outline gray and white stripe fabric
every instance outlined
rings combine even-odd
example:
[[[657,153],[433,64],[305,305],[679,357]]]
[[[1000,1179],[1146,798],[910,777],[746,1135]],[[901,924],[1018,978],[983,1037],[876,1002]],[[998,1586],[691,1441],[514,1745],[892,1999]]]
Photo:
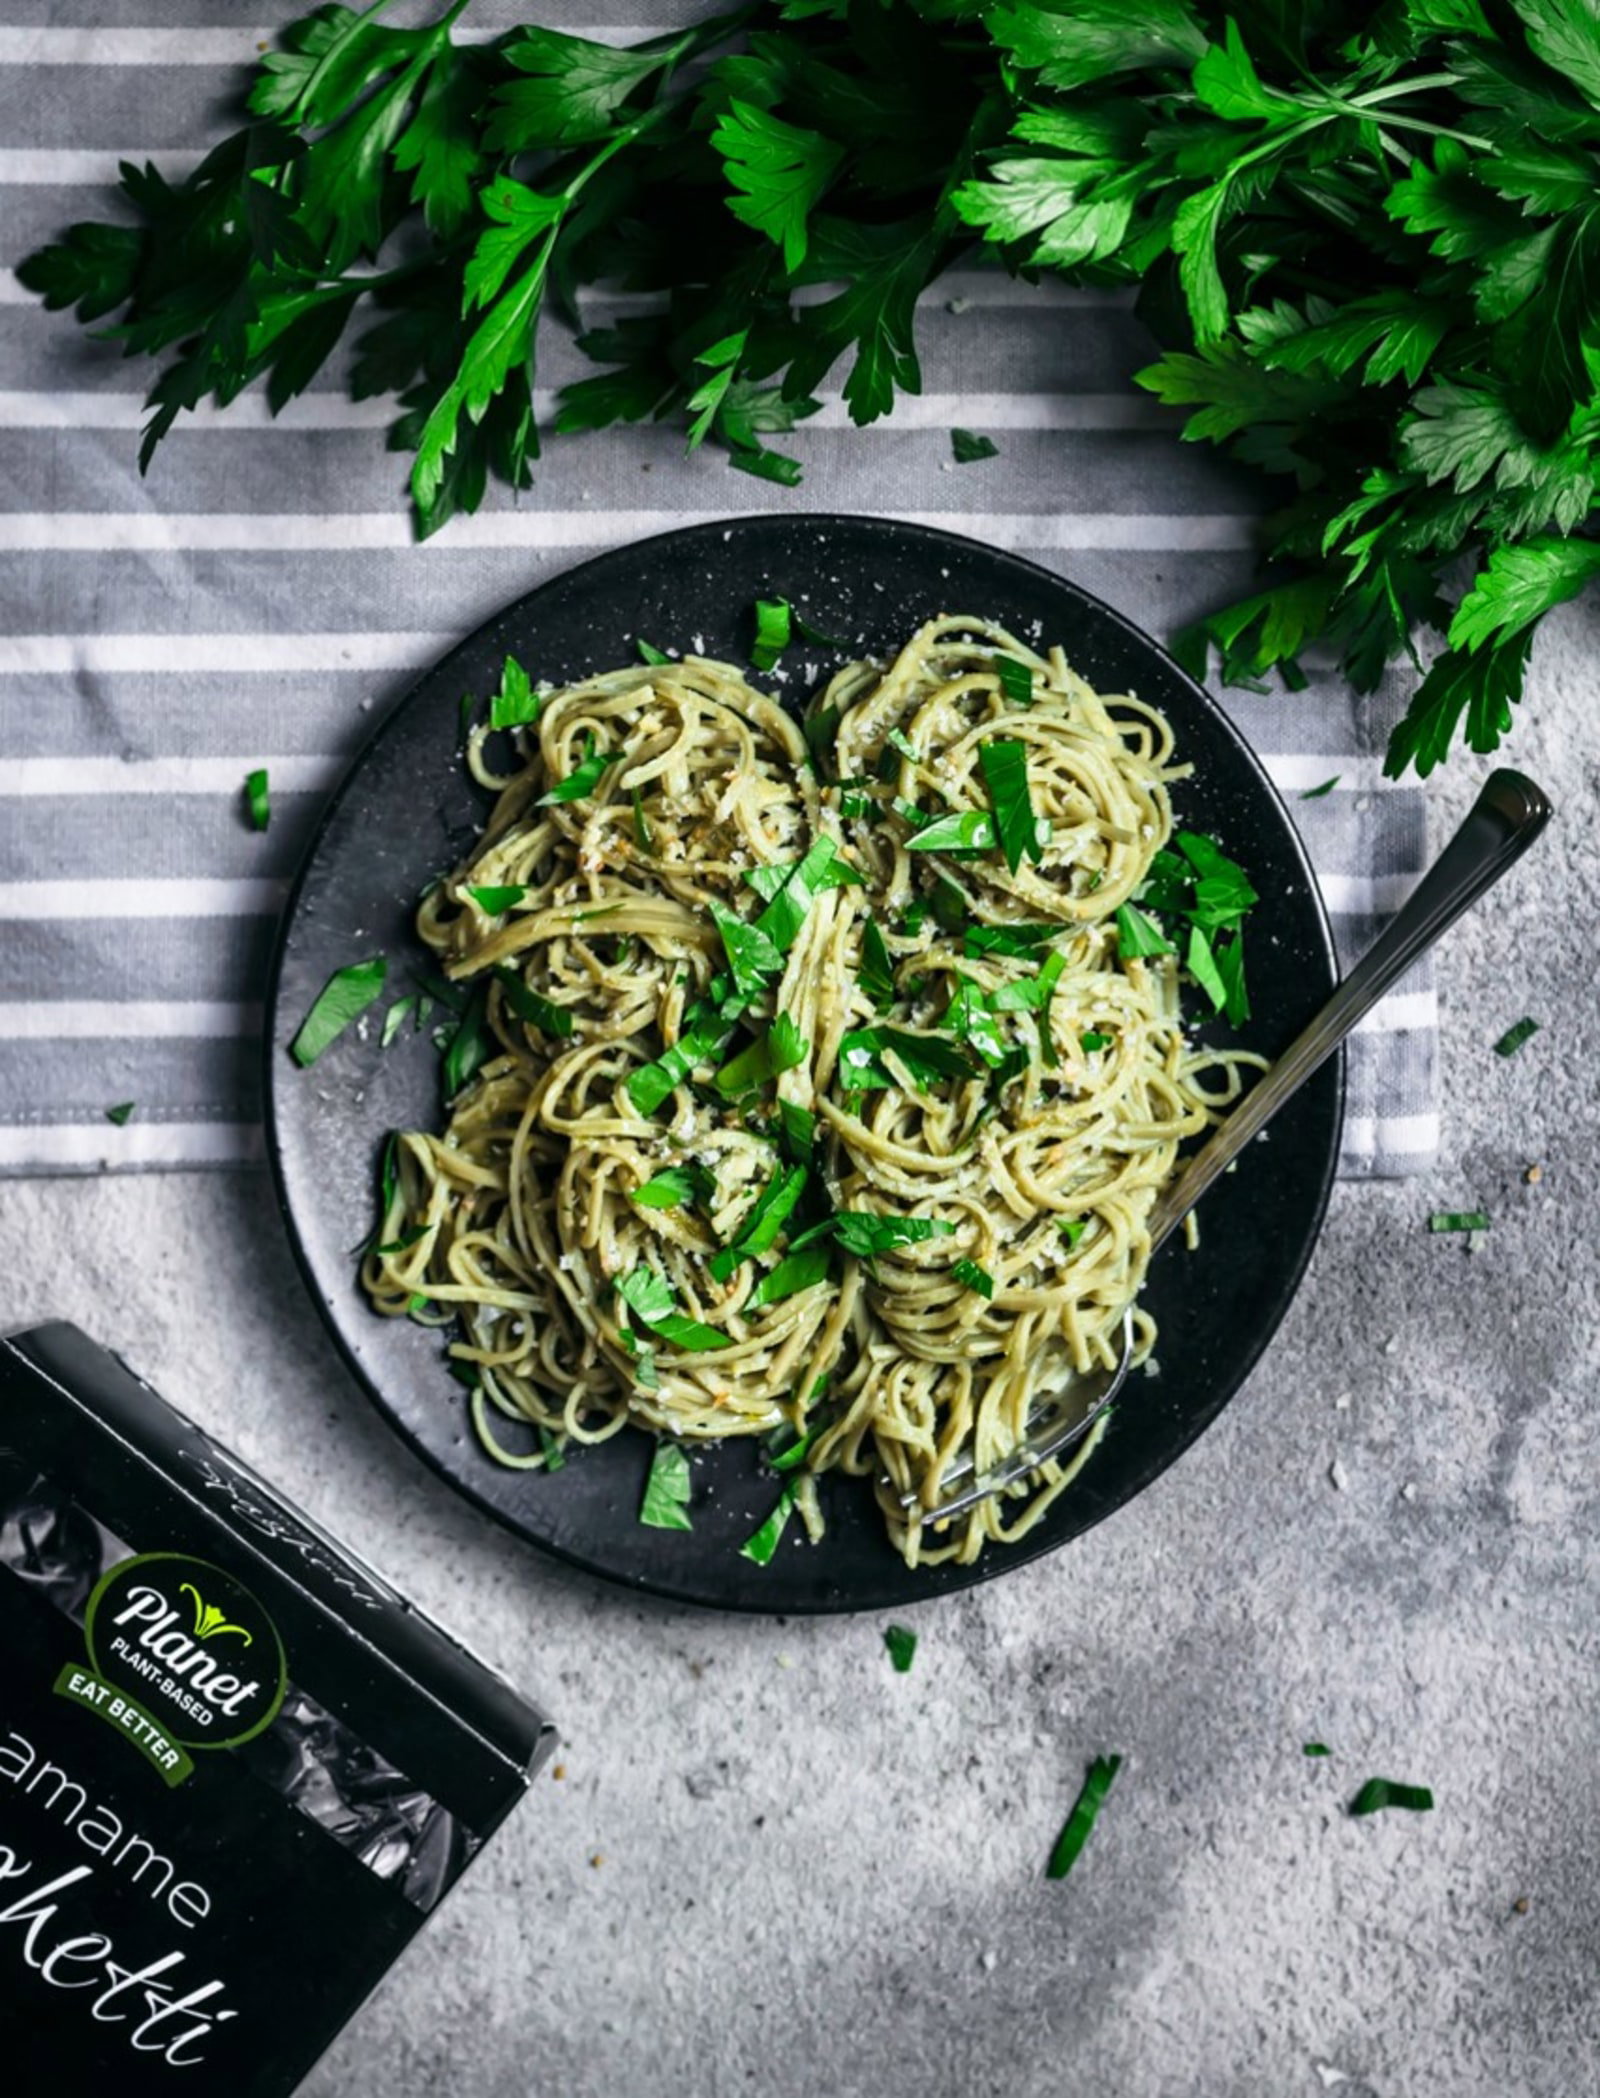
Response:
[[[399,460],[382,446],[385,404],[348,402],[333,374],[273,425],[258,398],[179,424],[143,481],[135,466],[144,368],[36,305],[12,274],[20,258],[71,220],[104,215],[120,157],[186,165],[227,129],[226,92],[277,22],[239,28],[227,0],[0,0],[0,804],[0,1172],[223,1165],[261,1156],[257,1039],[264,968],[288,880],[327,792],[382,710],[423,666],[503,603],[590,552],[685,523],[763,508],[851,510],[916,518],[1022,553],[1070,576],[1160,636],[1249,584],[1259,488],[1208,450],[1179,444],[1173,418],[1128,383],[1152,349],[1123,297],[1026,287],[976,267],[953,273],[925,297],[918,322],[926,392],[869,432],[852,430],[836,397],[792,441],[807,478],[792,494],[736,475],[668,430],[622,430],[552,443],[532,491],[515,504],[503,490],[421,548],[411,543]],[[1222,694],[1301,823],[1348,964],[1421,871],[1425,849],[1422,793],[1382,781],[1380,751],[1397,695],[1357,702],[1329,675],[1301,695]],[[1437,1145],[1435,996],[1425,972],[1384,1002],[1354,1045],[1343,1171],[1364,1176],[1422,1169]],[[615,41],[684,19],[683,4],[618,16],[603,0],[561,0],[561,25]],[[272,823],[264,837],[247,827],[242,780],[257,765],[271,773]],[[956,424],[993,435],[1000,457],[956,468],[947,433]],[[524,0],[478,0],[467,24],[486,35],[536,11]],[[550,389],[587,368],[569,343],[551,341],[541,377]],[[137,1111],[118,1128],[104,1110],[131,1099]],[[1325,798],[1295,798],[1337,774]]]

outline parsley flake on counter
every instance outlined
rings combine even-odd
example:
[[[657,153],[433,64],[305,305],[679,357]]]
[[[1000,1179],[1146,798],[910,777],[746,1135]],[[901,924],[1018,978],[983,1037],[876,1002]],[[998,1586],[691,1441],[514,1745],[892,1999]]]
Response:
[[[894,1623],[885,1629],[884,1644],[889,1654],[894,1671],[903,1675],[911,1670],[918,1643],[918,1635],[911,1629]]]
[[[1452,1233],[1468,1233],[1489,1230],[1490,1220],[1487,1211],[1477,1210],[1468,1212],[1435,1212],[1428,1217],[1428,1228],[1430,1233],[1439,1234]]]
[[[128,1101],[104,1109],[105,1118],[114,1125],[121,1127],[126,1125],[136,1110],[136,1102]]]
[[[786,1486],[771,1513],[741,1549],[741,1555],[759,1565],[770,1564],[794,1506],[794,1493],[792,1487]]]
[[[343,967],[332,974],[313,1003],[290,1046],[290,1054],[301,1067],[308,1067],[381,995],[387,975],[387,958],[380,955]]]
[[[1046,1869],[1046,1878],[1058,1880],[1067,1876],[1083,1849],[1122,1761],[1121,1755],[1097,1756],[1088,1768],[1082,1788],[1052,1850]]]
[[[267,769],[259,768],[251,771],[246,775],[245,788],[249,814],[253,828],[260,833],[268,829],[270,821],[269,783]]]
[[[537,799],[540,806],[565,804],[586,798],[595,791],[607,767],[612,763],[616,753],[601,752],[596,748],[594,734],[590,731],[585,734],[584,755],[572,773]]]
[[[1394,1808],[1416,1811],[1431,1811],[1434,1805],[1434,1796],[1429,1788],[1375,1777],[1367,1780],[1350,1803],[1348,1811],[1352,1817],[1360,1817],[1382,1810]]]
[[[1301,792],[1299,798],[1303,800],[1322,798],[1328,795],[1339,785],[1342,775],[1335,775],[1318,785]]]
[[[540,696],[535,692],[526,672],[516,659],[508,655],[505,659],[501,683],[490,704],[489,727],[493,729],[530,725],[537,721],[541,705]]]
[[[1540,1030],[1541,1023],[1529,1016],[1524,1016],[1502,1035],[1494,1045],[1495,1053],[1504,1059],[1517,1053],[1532,1036]]]
[[[691,1492],[689,1458],[680,1444],[660,1440],[654,1451],[638,1515],[640,1525],[664,1529],[686,1531],[693,1529],[688,1510]]]
[[[975,463],[998,455],[1000,449],[989,437],[958,427],[953,427],[950,432],[952,454],[956,464]]]
[[[1331,1756],[1332,1750],[1325,1744],[1318,1741],[1303,1743],[1302,1755],[1308,1758],[1325,1758]]]

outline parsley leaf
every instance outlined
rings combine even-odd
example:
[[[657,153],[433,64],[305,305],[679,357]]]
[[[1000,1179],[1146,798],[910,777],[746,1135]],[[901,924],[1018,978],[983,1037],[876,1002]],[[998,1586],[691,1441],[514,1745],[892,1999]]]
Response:
[[[979,758],[994,814],[994,826],[1008,867],[1013,874],[1019,871],[1023,858],[1042,859],[1042,846],[1030,794],[1026,765],[1026,746],[1013,738],[986,741],[979,747]]]
[[[1540,1022],[1527,1016],[1520,1019],[1494,1043],[1495,1054],[1508,1059],[1524,1046],[1540,1028]]]
[[[572,1011],[556,1004],[542,994],[533,991],[514,967],[508,964],[496,964],[493,971],[494,978],[499,984],[506,1002],[516,1017],[547,1036],[564,1039],[572,1037],[574,1024]]]
[[[918,1643],[918,1635],[909,1628],[894,1623],[885,1629],[884,1642],[895,1672],[905,1674],[911,1669]]]
[[[537,799],[539,805],[565,804],[586,798],[595,792],[605,771],[617,754],[597,751],[592,732],[586,732],[583,758],[570,774]]]
[[[688,1511],[691,1494],[691,1482],[688,1456],[680,1444],[659,1440],[655,1446],[638,1517],[639,1524],[657,1528],[686,1531],[693,1527]]]
[[[1170,954],[1175,950],[1155,923],[1133,904],[1123,904],[1116,909],[1115,922],[1120,954],[1125,958]]]
[[[827,1247],[815,1244],[787,1254],[761,1278],[747,1301],[747,1308],[754,1310],[785,1299],[826,1280],[830,1263]]]
[[[1083,1786],[1052,1850],[1046,1869],[1046,1878],[1061,1879],[1068,1874],[1082,1851],[1122,1761],[1121,1755],[1097,1756],[1088,1768]]]
[[[616,1281],[616,1293],[642,1323],[661,1338],[688,1351],[705,1351],[729,1346],[729,1336],[676,1310],[673,1288],[652,1269],[640,1265]]]
[[[498,690],[491,698],[489,724],[492,730],[535,723],[542,704],[521,664],[509,655],[505,659],[501,683]]]
[[[685,1206],[694,1201],[706,1199],[713,1183],[710,1174],[703,1168],[692,1166],[674,1166],[661,1171],[632,1191],[631,1198],[636,1205],[646,1208],[664,1209]]]
[[[770,1564],[794,1506],[794,1493],[791,1487],[786,1486],[771,1513],[741,1549],[741,1555],[759,1565]]]
[[[755,633],[750,652],[752,664],[762,673],[770,672],[791,641],[791,609],[783,600],[758,600],[755,606]]]
[[[336,970],[316,998],[290,1045],[292,1058],[304,1068],[310,1065],[381,995],[387,975],[387,959],[381,955]]]
[[[268,772],[264,769],[254,769],[246,776],[245,787],[248,808],[252,826],[257,832],[265,832],[269,827],[270,813]]]
[[[734,216],[768,236],[782,250],[784,267],[792,273],[804,262],[808,250],[807,217],[830,185],[844,158],[841,148],[816,132],[791,125],[768,112],[734,98],[712,133],[711,144],[721,156],[730,183],[738,193],[726,200]]]
[[[116,1126],[125,1126],[135,1112],[136,1102],[129,1101],[115,1105],[104,1110],[105,1118]]]
[[[962,1283],[964,1287],[987,1300],[992,1299],[994,1292],[994,1278],[990,1273],[977,1264],[967,1259],[960,1259],[952,1264],[951,1273],[953,1278]]]
[[[1365,1782],[1349,1805],[1348,1811],[1352,1817],[1361,1817],[1385,1809],[1397,1808],[1415,1811],[1431,1811],[1435,1803],[1430,1788],[1373,1777]]]
[[[804,1061],[811,1047],[790,1015],[779,1012],[768,1031],[722,1068],[714,1080],[717,1091],[727,1099],[737,1099]]]
[[[990,438],[956,426],[950,432],[952,455],[957,464],[975,463],[998,455],[999,448]]]

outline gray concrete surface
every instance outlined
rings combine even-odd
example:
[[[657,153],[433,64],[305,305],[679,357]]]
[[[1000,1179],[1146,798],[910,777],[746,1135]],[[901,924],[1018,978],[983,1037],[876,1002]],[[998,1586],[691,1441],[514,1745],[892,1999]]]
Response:
[[[1591,695],[1600,613],[1575,608],[1539,651],[1536,711],[1513,755],[1557,796],[1562,824],[1448,946],[1444,978],[1445,1153],[1429,1181],[1340,1187],[1310,1278],[1265,1364],[1213,1432],[1145,1497],[1049,1563],[913,1615],[923,1643],[909,1677],[891,1673],[876,1620],[760,1624],[642,1606],[551,1567],[460,1504],[392,1441],[345,1379],[293,1272],[263,1177],[241,1174],[6,1185],[0,1323],[64,1314],[109,1342],[540,1699],[565,1729],[564,1778],[548,1776],[306,2088],[309,2098],[801,2098],[967,2098],[1292,2098],[1336,2088],[1347,2098],[1577,2098],[1600,2087],[1600,1814],[1597,1225],[1600,878],[1590,832],[1597,776]],[[1088,1757],[1113,1749],[1127,1762],[1075,1874],[1050,1885],[1041,1868]],[[1373,1772],[1432,1785],[1438,1810],[1350,1821],[1342,1806]],[[1429,1210],[1485,1204],[1494,1223],[1478,1251],[1425,1231]],[[1472,760],[1438,783],[1434,836],[1441,838],[1487,766]],[[1546,1030],[1510,1063],[1489,1046],[1525,1010]]]

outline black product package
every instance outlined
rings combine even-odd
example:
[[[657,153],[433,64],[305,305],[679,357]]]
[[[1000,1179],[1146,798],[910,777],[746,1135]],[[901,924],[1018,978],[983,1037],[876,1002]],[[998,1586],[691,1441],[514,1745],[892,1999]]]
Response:
[[[55,1323],[0,1341],[0,2084],[9,2098],[113,2089],[123,2098],[189,2091],[276,2098],[293,2090],[525,1790],[555,1736],[517,1694],[110,1355],[72,1327]]]

